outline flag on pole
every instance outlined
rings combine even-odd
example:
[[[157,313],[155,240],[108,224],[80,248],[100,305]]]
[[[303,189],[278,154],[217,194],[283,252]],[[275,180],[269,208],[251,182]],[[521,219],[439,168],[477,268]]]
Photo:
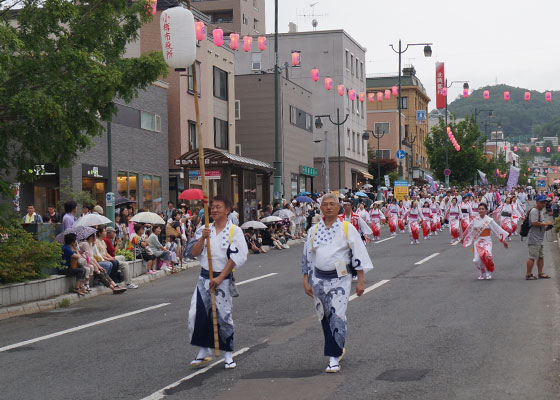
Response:
[[[486,174],[483,172],[479,170],[477,170],[479,174],[481,180],[483,184],[487,186],[488,184],[487,177],[486,179]]]
[[[519,168],[512,166],[510,168],[508,181],[507,184],[507,190],[510,191],[513,187],[517,185],[520,171],[520,168]]]

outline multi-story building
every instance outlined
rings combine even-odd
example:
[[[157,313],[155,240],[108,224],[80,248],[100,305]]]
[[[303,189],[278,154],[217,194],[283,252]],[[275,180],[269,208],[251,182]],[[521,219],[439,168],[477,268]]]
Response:
[[[310,92],[312,109],[304,111],[311,113],[313,122],[318,115],[329,115],[336,123],[338,110],[341,123],[348,114],[346,122],[340,126],[340,156],[341,186],[354,188],[371,176],[367,171],[367,146],[362,134],[366,127],[365,104],[358,99],[358,94],[365,91],[365,49],[342,29],[330,31],[294,32],[279,34],[278,60],[284,76],[290,81]],[[268,48],[264,51],[236,52],[235,71],[236,75],[262,74],[272,72],[274,67],[274,35],[268,35]],[[322,118],[323,126],[320,131],[316,130],[314,137],[316,141],[324,139],[326,129],[329,154],[329,165],[330,189],[337,190],[339,185],[338,151],[338,129],[326,118]],[[313,167],[320,171],[315,183],[315,190],[324,190],[324,172],[323,168],[325,147],[323,142],[317,142],[313,147]],[[315,68],[319,69],[321,79],[317,82],[312,79],[311,70]],[[298,66],[292,66],[292,52],[300,54],[300,62]],[[330,76],[333,85],[331,90],[325,90],[324,80]],[[345,88],[343,96],[337,95],[337,87],[341,83]],[[347,93],[352,88],[356,93],[356,99],[351,101]],[[288,166],[293,170],[300,165]],[[294,175],[289,179],[297,179]]]
[[[417,76],[413,66],[408,66],[403,69],[401,80],[401,112],[405,122],[401,121],[402,127],[402,148],[407,153],[403,163],[403,177],[409,180],[421,178],[429,171],[428,157],[425,145],[425,140],[429,132],[428,119],[428,105],[430,100],[423,85]],[[383,129],[391,133],[382,139],[381,145],[387,147],[381,149],[383,155],[396,160],[396,153],[399,148],[399,133],[397,113],[398,109],[397,96],[392,96],[387,100],[377,101],[377,93],[389,90],[394,86],[398,85],[398,75],[367,77],[367,94],[374,93],[375,97],[374,102],[367,102],[368,130],[374,130],[376,122],[384,124]],[[377,139],[370,137],[369,144],[372,149],[377,149]],[[417,111],[423,111],[425,118],[417,121]],[[391,126],[391,122],[397,126]],[[395,137],[392,132],[396,132]]]
[[[238,33],[243,36],[248,35],[254,36],[264,34],[265,32],[265,0],[193,0],[193,6],[205,14],[209,16],[209,22],[213,27],[218,26],[224,30],[224,34],[227,35],[232,32]]]

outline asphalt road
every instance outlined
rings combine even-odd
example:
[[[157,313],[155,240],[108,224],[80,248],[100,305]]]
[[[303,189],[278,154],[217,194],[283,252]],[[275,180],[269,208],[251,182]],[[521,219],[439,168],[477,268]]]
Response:
[[[524,265],[527,253],[526,243],[514,238],[507,251],[495,241],[496,270],[493,281],[478,281],[470,250],[450,245],[448,232],[410,247],[407,235],[368,245],[376,269],[366,275],[366,288],[376,285],[374,289],[351,302],[348,309],[349,333],[341,374],[324,374],[327,360],[323,355],[322,333],[313,311],[313,302],[303,292],[299,265],[303,245],[263,255],[253,255],[236,274],[238,282],[263,277],[239,286],[240,297],[234,300],[234,319],[236,326],[237,369],[225,371],[222,362],[198,374],[188,366],[197,351],[188,344],[187,309],[199,272],[194,269],[162,279],[120,296],[106,295],[82,302],[74,307],[0,321],[0,399],[9,399],[231,399],[560,399],[560,253],[556,242],[545,244],[546,270],[554,279],[535,281],[524,281]],[[20,346],[5,350],[1,349],[15,344]],[[27,344],[21,342],[41,339]]]

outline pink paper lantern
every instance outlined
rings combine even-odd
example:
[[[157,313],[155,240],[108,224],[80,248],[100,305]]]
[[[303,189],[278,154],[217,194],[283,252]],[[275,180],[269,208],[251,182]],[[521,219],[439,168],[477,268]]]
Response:
[[[504,145],[504,151],[507,151],[507,145]]]
[[[258,47],[260,51],[265,51],[267,47],[267,38],[264,36],[260,36],[258,39]]]
[[[488,100],[490,97],[490,95],[489,90],[484,90],[483,93],[483,98],[484,100]]]
[[[545,95],[545,100],[548,102],[550,102],[552,98],[551,92],[546,92]]]
[[[509,91],[505,91],[504,94],[504,99],[505,101],[509,101],[510,99],[510,93]]]
[[[212,32],[213,38],[213,42],[216,46],[220,47],[223,45],[224,41],[223,30],[219,28],[215,28]]]
[[[196,40],[199,41],[203,41],[206,36],[206,28],[205,24],[201,21],[197,21],[195,24],[195,28]]]
[[[463,88],[463,96],[464,98],[468,98],[469,96],[469,90],[465,88],[464,90]]]
[[[354,89],[350,89],[349,91],[348,89],[348,96],[351,101],[354,101],[356,98],[356,93]]]
[[[551,151],[550,147],[547,147],[546,150],[547,153],[550,153],[550,149]]]
[[[365,94],[362,92],[360,92],[358,96],[359,101],[363,103],[365,99]]]
[[[527,171],[530,172],[530,168],[528,168]]]
[[[337,87],[337,91],[339,96],[344,96],[345,92],[345,88],[344,85],[340,84]]]
[[[524,95],[524,100],[526,101],[530,101],[531,96],[530,92],[525,92]]]
[[[253,39],[251,36],[247,35],[243,38],[243,51],[248,52],[250,52],[252,48]]]
[[[327,90],[331,90],[332,88],[332,78],[328,77],[324,80],[325,89]]]
[[[298,52],[293,52],[291,55],[291,59],[293,67],[294,66],[299,66],[300,64],[300,53]]]
[[[536,150],[538,154],[540,151],[540,147],[537,147]]]
[[[375,101],[375,93],[369,93],[367,97],[368,97],[368,102],[370,102],[370,103]]]
[[[461,148],[460,145],[457,145],[457,151],[460,151]]]
[[[311,76],[313,81],[317,82],[319,79],[319,70],[316,68],[315,68],[311,70]]]
[[[447,126],[447,132],[450,133],[451,131],[451,130],[450,126]]]
[[[232,50],[236,50],[239,48],[239,44],[240,38],[239,34],[233,33],[231,33],[229,37],[230,43],[229,41],[229,45]]]
[[[445,87],[441,89],[441,93],[443,96],[447,96],[447,91],[448,93],[447,87],[446,89]]]
[[[517,152],[518,151],[518,147],[516,146],[514,146],[514,152]]]
[[[558,146],[557,151],[560,152],[560,146]]]
[[[391,97],[391,91],[388,89],[387,88],[384,92],[384,98],[385,100],[389,100]]]
[[[399,93],[398,86],[392,86],[391,91],[392,89],[392,95],[394,96],[398,96]]]
[[[383,96],[385,95],[381,92],[378,92],[377,95],[377,100],[378,102],[382,102],[383,100]]]
[[[530,149],[529,147],[526,147],[526,151],[527,153],[531,150]]]

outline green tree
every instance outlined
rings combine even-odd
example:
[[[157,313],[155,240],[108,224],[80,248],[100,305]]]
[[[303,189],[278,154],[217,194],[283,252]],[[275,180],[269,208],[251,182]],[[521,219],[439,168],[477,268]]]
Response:
[[[381,185],[384,185],[383,179],[384,175],[387,175],[392,172],[397,170],[398,164],[396,160],[392,159],[385,159],[381,158],[379,162],[381,181]],[[377,151],[372,149],[368,143],[368,169],[369,173],[373,175],[376,183],[378,182],[378,174],[377,155]]]
[[[138,95],[138,90],[146,87],[168,70],[160,52],[148,52],[137,58],[124,58],[126,44],[137,39],[141,25],[151,20],[152,16],[146,10],[147,0],[130,1],[126,0],[22,0],[17,2],[20,8],[13,13],[6,1],[0,2],[0,147],[3,151],[0,160],[0,188],[6,194],[10,177],[23,181],[34,179],[25,171],[33,170],[37,164],[49,163],[65,167],[71,166],[79,153],[87,149],[92,143],[91,138],[102,134],[104,129],[100,121],[110,121],[116,109],[112,99],[121,98],[127,101]]]
[[[454,136],[461,147],[460,151],[456,151],[450,142],[448,146],[448,153],[449,167],[451,171],[450,182],[453,184],[467,184],[472,182],[477,173],[477,169],[483,170],[487,170],[486,159],[483,152],[484,136],[471,118],[468,118],[456,124],[454,120],[449,123]],[[445,155],[446,142],[448,141],[447,130],[443,118],[440,118],[438,125],[432,127],[430,134],[425,140],[425,144],[428,154],[429,163],[435,178],[444,181],[444,176],[443,172],[446,166]]]

